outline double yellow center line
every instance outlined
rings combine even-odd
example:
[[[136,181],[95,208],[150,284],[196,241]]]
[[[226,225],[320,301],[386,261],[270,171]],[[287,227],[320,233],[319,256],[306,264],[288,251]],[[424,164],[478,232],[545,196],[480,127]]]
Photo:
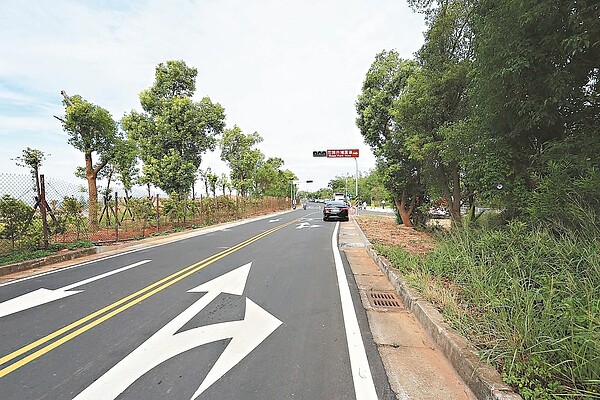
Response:
[[[0,358],[0,366],[9,362],[37,348],[34,352],[0,369],[0,378],[5,376],[32,361],[107,320],[187,277],[197,272],[203,268],[253,243],[281,229],[297,222],[297,218],[287,223],[274,227],[236,245],[189,266],[107,306],[80,319],[37,340],[15,351]]]

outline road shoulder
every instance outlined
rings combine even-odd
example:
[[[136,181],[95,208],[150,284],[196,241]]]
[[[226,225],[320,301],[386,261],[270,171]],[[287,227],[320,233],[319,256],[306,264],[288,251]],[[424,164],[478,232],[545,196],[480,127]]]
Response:
[[[416,398],[445,399],[472,399],[517,400],[522,398],[503,382],[497,371],[479,359],[475,350],[466,340],[448,326],[439,312],[405,284],[395,269],[373,249],[356,222],[352,220],[340,230],[340,246],[345,252],[354,274],[368,315],[371,328],[393,388],[400,399]],[[373,293],[390,293],[399,301],[399,306],[386,307],[374,306]]]

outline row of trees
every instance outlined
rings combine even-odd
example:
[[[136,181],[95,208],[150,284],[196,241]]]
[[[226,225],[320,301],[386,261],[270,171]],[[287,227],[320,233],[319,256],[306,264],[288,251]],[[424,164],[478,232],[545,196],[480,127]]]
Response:
[[[245,135],[238,126],[226,130],[224,108],[206,96],[197,102],[192,99],[196,91],[197,70],[181,61],[169,61],[157,65],[154,84],[139,94],[142,112],[132,111],[124,116],[120,122],[115,122],[107,110],[83,99],[80,95],[69,96],[63,91],[65,110],[65,118],[59,118],[72,146],[84,153],[85,167],[78,169],[78,175],[87,180],[89,196],[89,220],[91,226],[96,226],[98,213],[97,182],[98,178],[116,179],[121,182],[127,194],[136,183],[156,186],[169,194],[186,197],[198,179],[204,180],[206,192],[215,195],[218,187],[225,193],[225,188],[234,189],[242,196],[255,195],[286,196],[289,180],[296,178],[291,171],[282,169],[284,162],[278,158],[265,159],[264,154],[255,146],[263,140],[258,133]],[[214,151],[219,143],[221,148],[221,159],[229,165],[231,172],[230,176],[213,174],[210,168],[200,170],[203,155],[208,151]]]
[[[361,202],[366,201],[370,204],[373,200],[376,204],[380,204],[381,200],[385,200],[389,199],[390,195],[384,184],[383,177],[377,169],[366,172],[360,172],[358,179],[358,200]],[[316,191],[302,190],[297,192],[296,197],[300,198],[317,199],[332,199],[335,193],[343,193],[347,194],[349,198],[355,200],[356,177],[353,175],[337,176],[330,180],[326,188],[321,188]],[[290,190],[289,185],[287,190]]]
[[[467,204],[473,207],[476,201],[502,209],[504,217],[529,216],[544,219],[578,230],[588,223],[590,216],[600,213],[600,40],[600,7],[596,1],[565,2],[552,0],[521,1],[517,0],[408,0],[411,7],[425,15],[428,27],[424,44],[413,59],[402,59],[394,50],[378,53],[368,72],[356,104],[358,128],[378,158],[378,169],[393,196],[404,224],[412,226],[412,214],[419,199],[440,199],[447,204],[454,223],[461,222],[460,206]]]

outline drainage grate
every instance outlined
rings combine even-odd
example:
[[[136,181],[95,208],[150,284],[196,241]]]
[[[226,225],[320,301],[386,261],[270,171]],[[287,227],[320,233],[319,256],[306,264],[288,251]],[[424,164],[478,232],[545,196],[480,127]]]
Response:
[[[394,292],[379,292],[369,291],[367,293],[370,304],[375,308],[388,308],[399,309],[403,307],[401,303]]]

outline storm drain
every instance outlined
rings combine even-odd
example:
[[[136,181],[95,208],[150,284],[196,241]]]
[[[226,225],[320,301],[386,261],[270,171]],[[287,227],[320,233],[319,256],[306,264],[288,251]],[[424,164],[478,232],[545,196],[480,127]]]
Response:
[[[396,296],[395,292],[382,292],[368,291],[367,296],[372,307],[377,308],[382,308],[401,309],[402,305],[400,301]]]

